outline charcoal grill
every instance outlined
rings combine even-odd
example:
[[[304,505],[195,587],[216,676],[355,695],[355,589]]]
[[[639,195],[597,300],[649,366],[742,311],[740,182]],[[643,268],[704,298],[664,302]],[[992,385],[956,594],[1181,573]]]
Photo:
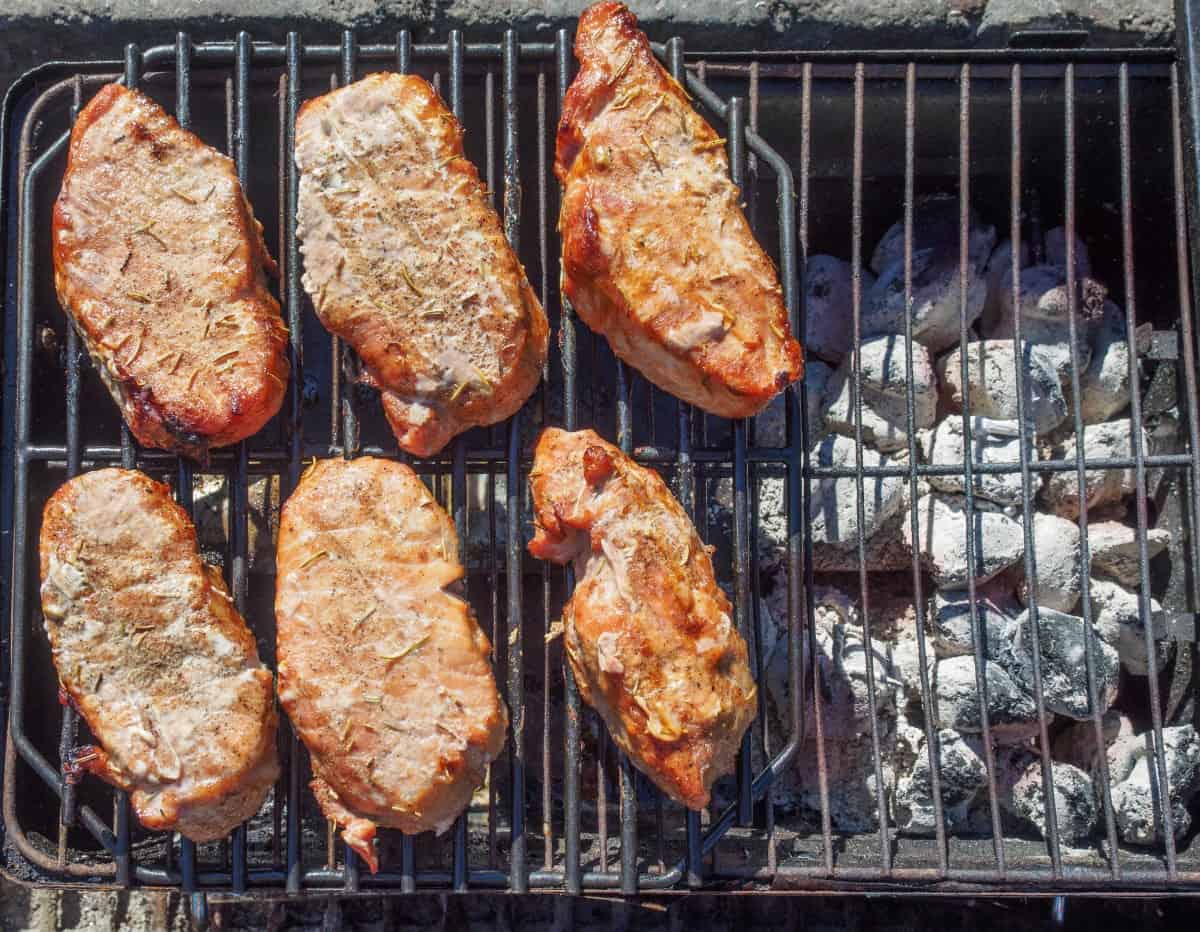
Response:
[[[4,871],[26,882],[178,887],[203,920],[207,895],[494,889],[555,891],[778,888],[1036,892],[1200,889],[1200,846],[1174,842],[1165,806],[1165,847],[1140,851],[1118,845],[1105,781],[1104,842],[1087,856],[1064,851],[1051,805],[1045,841],[1011,836],[1001,824],[993,754],[987,754],[990,834],[963,839],[946,832],[937,766],[932,775],[937,827],[934,839],[835,831],[830,818],[821,690],[801,645],[815,658],[810,483],[821,478],[855,478],[861,518],[865,479],[963,473],[969,514],[975,472],[1019,473],[1030,516],[1035,478],[1045,473],[1134,468],[1142,493],[1149,470],[1175,471],[1186,537],[1173,552],[1184,617],[1195,611],[1200,468],[1188,213],[1195,188],[1182,125],[1193,51],[1183,28],[1182,57],[1163,49],[1028,48],[981,51],[722,52],[687,56],[677,38],[655,48],[727,139],[734,181],[743,187],[752,224],[777,263],[794,326],[803,320],[798,273],[809,252],[842,250],[861,269],[864,245],[899,215],[906,221],[906,293],[911,301],[913,205],[921,192],[961,191],[960,252],[965,267],[968,199],[1019,242],[1056,217],[1071,231],[1086,222],[1134,332],[1148,332],[1138,355],[1177,363],[1185,453],[1150,454],[1138,437],[1131,458],[1038,460],[1026,448],[1014,465],[930,466],[917,462],[909,394],[909,461],[901,465],[824,467],[811,461],[806,388],[791,388],[782,401],[783,438],[772,441],[765,423],[721,421],[678,403],[625,367],[574,318],[558,287],[553,135],[557,106],[572,76],[571,36],[563,30],[553,42],[471,41],[452,31],[444,42],[415,43],[407,30],[379,43],[344,33],[339,44],[254,41],[244,32],[231,41],[128,47],[123,61],[50,62],[22,77],[5,98],[2,195],[6,281],[3,557],[13,574],[5,595]],[[467,571],[467,594],[494,643],[496,669],[513,717],[508,746],[470,809],[444,839],[382,835],[382,870],[373,876],[328,831],[306,789],[307,758],[285,722],[281,730],[282,778],[264,812],[223,842],[202,847],[137,827],[124,795],[90,780],[73,786],[59,767],[82,738],[73,712],[60,709],[37,601],[36,534],[41,505],[55,486],[81,470],[122,463],[170,480],[186,509],[211,476],[223,477],[221,540],[212,548],[269,664],[274,653],[269,519],[311,456],[384,455],[409,460],[453,514]],[[356,359],[321,329],[301,288],[295,225],[297,174],[290,158],[297,108],[305,98],[385,67],[429,76],[467,127],[467,142],[557,333],[540,392],[506,425],[472,431],[441,456],[413,462],[398,454],[375,400],[355,389]],[[48,227],[72,116],[102,82],[118,79],[149,92],[202,137],[231,153],[259,217],[282,268],[280,296],[291,334],[292,383],[282,414],[256,437],[199,465],[135,446],[58,307],[51,284]],[[718,554],[718,577],[728,585],[761,682],[765,676],[761,565],[757,557],[764,480],[784,481],[786,543],[776,580],[787,587],[786,706],[782,731],[761,713],[711,811],[691,814],[664,800],[636,773],[581,704],[552,628],[573,583],[569,572],[529,560],[527,484],[532,439],[544,424],[595,428],[665,474]],[[800,753],[818,756],[820,809],[815,824],[778,811],[770,791]],[[870,609],[879,592],[862,535],[847,556],[871,645]],[[1146,495],[1137,497],[1142,593],[1150,593]],[[912,588],[920,627],[929,588],[917,555],[900,584]],[[1151,665],[1148,685],[1150,725],[1161,736],[1166,691]],[[722,481],[732,488],[730,526],[712,526],[710,506]],[[872,730],[877,811],[887,812],[878,731]],[[1171,248],[1134,248],[1146,229]],[[1043,749],[1047,746],[1045,702],[1035,679]],[[1130,412],[1140,421],[1141,383],[1134,377]],[[921,653],[923,695],[933,661]],[[1026,521],[1026,572],[1035,575]],[[855,278],[855,333],[863,283]],[[872,713],[877,687],[866,665]]]

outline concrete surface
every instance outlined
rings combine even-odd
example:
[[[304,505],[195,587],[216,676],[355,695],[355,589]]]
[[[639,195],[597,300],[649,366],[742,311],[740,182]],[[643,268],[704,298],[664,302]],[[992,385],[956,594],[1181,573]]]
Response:
[[[419,39],[443,35],[448,28],[463,28],[468,36],[492,34],[499,28],[514,24],[525,38],[551,37],[557,27],[569,27],[589,0],[257,0],[251,5],[242,0],[7,0],[0,4],[0,88],[37,62],[52,58],[119,57],[125,42],[158,43],[169,41],[180,28],[199,38],[227,37],[243,27],[257,37],[279,39],[291,28],[328,39],[348,25],[361,30],[363,36],[390,37],[401,26],[413,27]],[[1089,29],[1095,44],[1164,44],[1173,36],[1173,0],[819,0],[629,0],[647,28],[657,38],[680,34],[692,48],[716,48],[733,44],[743,48],[882,47],[1004,45],[1013,30],[1043,27]]]

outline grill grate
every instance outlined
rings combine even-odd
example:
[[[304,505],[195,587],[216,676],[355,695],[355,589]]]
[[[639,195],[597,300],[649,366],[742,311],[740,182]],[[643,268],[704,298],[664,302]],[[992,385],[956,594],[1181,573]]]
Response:
[[[657,869],[648,870],[639,854],[637,777],[626,760],[619,761],[620,868],[607,863],[608,806],[604,802],[607,745],[594,760],[600,797],[596,812],[601,851],[599,870],[584,870],[581,848],[581,728],[588,726],[568,670],[565,674],[566,757],[562,778],[564,856],[554,856],[555,819],[543,815],[543,868],[531,869],[527,852],[526,704],[523,623],[523,521],[506,519],[502,543],[497,536],[497,479],[503,476],[505,515],[521,515],[529,435],[521,426],[549,421],[546,390],[506,425],[457,439],[450,456],[412,464],[430,480],[450,508],[473,581],[490,584],[492,633],[513,719],[507,757],[493,766],[486,817],[487,868],[470,865],[468,815],[453,827],[450,855],[433,869],[418,869],[415,840],[402,837],[398,859],[373,877],[360,875],[356,857],[326,844],[325,866],[311,864],[301,748],[285,726],[285,776],[275,796],[270,857],[253,864],[245,826],[237,830],[212,860],[199,857],[195,845],[181,839],[176,867],[171,845],[156,859],[134,858],[127,799],[115,793],[113,828],[60,775],[29,732],[27,670],[37,646],[25,640],[38,621],[29,568],[31,471],[65,464],[68,477],[83,468],[115,462],[171,476],[182,505],[193,511],[194,468],[189,462],[135,446],[122,424],[120,446],[85,442],[81,432],[81,370],[87,367],[73,330],[66,334],[65,444],[41,444],[34,439],[34,336],[45,257],[36,241],[41,200],[52,196],[66,138],[41,146],[34,130],[68,99],[72,118],[109,66],[101,62],[44,89],[22,121],[18,167],[18,312],[14,336],[18,382],[14,408],[12,663],[5,793],[7,836],[21,859],[38,874],[180,886],[184,892],[283,885],[290,893],[309,887],[397,887],[408,892],[420,886],[561,887],[569,891],[619,886],[624,892],[675,885],[685,873],[682,865],[667,869],[663,854],[663,801],[656,799]],[[485,175],[490,189],[501,188],[505,233],[520,250],[522,183],[519,124],[520,90],[536,91],[537,254],[522,254],[528,268],[540,270],[542,303],[551,308],[550,189],[550,80],[562,96],[570,79],[571,51],[565,32],[553,43],[519,44],[511,31],[497,44],[466,44],[457,32],[443,45],[414,45],[405,31],[390,45],[362,46],[347,32],[340,46],[303,46],[295,33],[282,46],[252,42],[244,32],[234,43],[193,44],[181,33],[174,47],[127,48],[123,80],[155,94],[174,71],[174,111],[183,126],[197,130],[192,92],[203,72],[224,96],[225,148],[262,215],[259,178],[252,168],[255,77],[278,70],[279,153],[291,152],[298,104],[311,93],[304,77],[331,69],[330,86],[355,80],[361,63],[407,71],[420,64],[473,134],[479,118],[463,105],[468,76],[482,83]],[[255,628],[267,657],[274,634],[269,619],[251,607],[249,588],[249,486],[258,475],[280,475],[290,490],[309,455],[395,454],[363,441],[353,355],[307,318],[311,308],[301,289],[295,215],[298,180],[293,162],[277,154],[283,304],[291,332],[292,387],[280,423],[233,450],[214,453],[211,466],[227,476],[230,510],[227,567],[236,604]],[[770,771],[754,776],[748,739],[738,771],[738,806],[705,828],[698,816],[685,820],[690,881],[703,883],[703,856],[739,815],[745,821],[771,781]],[[693,89],[718,117],[729,115],[732,154],[739,176],[748,146],[780,173],[780,226],[789,244],[793,241],[790,172],[745,123],[741,100],[725,103],[693,80]],[[62,799],[55,854],[45,850],[26,830],[18,770],[26,764]],[[571,427],[578,421],[576,334],[568,308],[560,319],[562,420]],[[314,357],[328,364],[328,443],[307,440],[314,417],[302,401],[315,370]],[[487,566],[468,552],[472,527],[468,478],[486,477]],[[621,445],[632,450],[631,375],[616,365],[616,410]],[[543,814],[554,810],[551,772],[557,757],[550,743],[552,705],[548,694],[543,704]],[[561,571],[541,567],[543,635],[562,602]],[[740,426],[732,450],[741,493],[739,525],[745,535],[747,443]],[[680,491],[690,500],[689,411],[680,411]],[[63,710],[59,757],[67,760],[77,740],[77,717],[68,707]],[[790,244],[780,255],[789,304],[795,306],[795,257]],[[739,625],[747,633],[748,565],[738,561]],[[75,826],[81,826],[112,858],[79,855]],[[496,83],[501,97],[502,185],[496,184]],[[558,674],[558,648],[546,642],[542,666],[545,683]],[[674,41],[664,50],[676,75],[684,78],[682,46]],[[498,867],[498,834],[508,836],[508,870]]]
[[[918,193],[938,182],[959,192],[960,340],[966,342],[967,201],[981,197],[1008,211],[1011,241],[1036,238],[1038,196],[1060,196],[1070,251],[1080,195],[1079,128],[1104,106],[1115,111],[1114,240],[1131,334],[1144,316],[1157,328],[1178,327],[1186,453],[1150,453],[1136,430],[1130,457],[1040,459],[1022,442],[1019,463],[919,463],[912,390],[906,394],[907,462],[864,464],[862,410],[856,408],[854,464],[826,467],[812,461],[807,388],[798,385],[783,399],[784,442],[759,442],[765,424],[723,422],[675,402],[623,365],[575,319],[558,292],[552,173],[554,108],[572,77],[571,37],[561,31],[553,42],[468,43],[455,31],[445,43],[416,44],[405,31],[386,44],[305,45],[294,32],[282,44],[236,41],[127,49],[124,62],[49,64],[19,83],[8,99],[4,141],[20,140],[5,173],[8,278],[6,431],[5,558],[12,561],[4,782],[5,866],[30,879],[179,886],[201,913],[207,891],[470,888],[642,890],[727,883],[823,888],[870,883],[970,885],[973,889],[1182,888],[1200,884],[1200,868],[1187,845],[1176,851],[1169,806],[1163,808],[1165,849],[1141,853],[1119,846],[1107,773],[1100,776],[1105,847],[1084,860],[1065,846],[1051,804],[1043,844],[1006,833],[989,722],[983,722],[988,827],[967,840],[947,831],[938,755],[931,755],[934,839],[900,838],[893,828],[852,835],[836,828],[831,815],[827,697],[817,680],[810,486],[821,479],[854,479],[858,527],[864,527],[865,479],[898,478],[910,489],[905,519],[918,537],[917,487],[932,476],[963,475],[967,515],[975,514],[974,480],[981,475],[1020,475],[1026,575],[1037,578],[1031,527],[1035,484],[1049,474],[1125,468],[1136,472],[1141,616],[1150,619],[1147,472],[1169,468],[1181,475],[1188,528],[1200,527],[1200,457],[1178,66],[1170,53],[1155,50],[924,52],[729,53],[686,64],[681,41],[656,49],[727,133],[731,166],[757,233],[778,258],[787,306],[798,315],[797,263],[827,240],[846,242],[858,270],[867,234],[903,210],[906,302],[913,301],[913,224]],[[41,501],[66,475],[117,462],[172,479],[182,505],[194,511],[198,483],[224,476],[227,535],[217,554],[266,661],[273,657],[272,582],[254,543],[259,514],[287,495],[311,455],[397,455],[376,404],[355,390],[356,359],[318,326],[302,289],[295,227],[298,175],[289,157],[301,101],[380,67],[429,76],[468,129],[467,143],[558,333],[542,389],[509,423],[459,437],[448,454],[412,463],[452,512],[468,574],[468,594],[495,647],[497,676],[513,714],[508,749],[494,764],[486,789],[445,840],[398,838],[384,842],[382,870],[373,877],[326,831],[306,791],[306,756],[285,721],[280,729],[283,775],[268,810],[216,847],[171,842],[132,823],[124,793],[62,781],[52,750],[65,760],[79,738],[74,713],[44,713],[54,676],[39,633],[35,540]],[[122,71],[209,142],[223,142],[261,219],[279,207],[271,252],[282,260],[281,299],[291,333],[292,385],[278,422],[203,467],[134,445],[57,308],[49,278],[48,211],[62,169],[66,127],[88,93]],[[782,482],[786,542],[777,579],[786,585],[787,700],[779,735],[764,705],[713,811],[687,814],[652,791],[582,706],[559,643],[547,637],[572,584],[570,572],[523,558],[530,441],[548,423],[596,427],[641,461],[665,470],[706,540],[713,541],[764,693],[766,656],[762,561],[757,558],[767,480]],[[1170,280],[1151,293],[1168,308],[1146,316],[1135,299],[1134,202],[1173,224],[1174,250],[1142,261]],[[771,790],[799,754],[815,755],[819,806],[812,822],[776,809]],[[844,567],[854,577],[869,657],[880,587],[861,533]],[[875,810],[889,810],[874,666],[866,670]],[[1134,157],[1138,129],[1170,127],[1157,183]],[[1162,687],[1151,663],[1148,690],[1160,796],[1164,780]],[[1043,779],[1051,786],[1048,726],[1039,654],[1033,651]],[[921,630],[931,588],[915,553],[905,574]],[[938,739],[929,701],[933,660],[917,638],[926,742]],[[48,365],[37,349],[45,324],[64,332],[65,367]],[[711,526],[718,483],[730,486],[730,527]],[[854,277],[854,357],[860,357],[863,281]],[[1141,422],[1139,360],[1131,353],[1131,418]],[[1179,557],[1190,580],[1200,568],[1194,534]],[[1073,423],[1081,426],[1078,359],[1072,359]],[[780,130],[775,152],[758,133],[767,121]],[[977,689],[984,692],[982,641],[976,636]],[[1084,565],[1088,562],[1087,508],[1079,517]],[[1090,708],[1097,710],[1095,674],[1087,663]],[[1082,615],[1095,614],[1085,590]]]

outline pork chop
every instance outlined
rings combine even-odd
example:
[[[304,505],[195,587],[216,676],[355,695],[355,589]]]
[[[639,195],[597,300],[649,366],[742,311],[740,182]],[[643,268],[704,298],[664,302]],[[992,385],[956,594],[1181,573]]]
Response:
[[[447,590],[462,577],[454,526],[416,474],[407,466],[380,458],[321,460],[307,472],[283,508],[278,544],[276,605],[280,702],[310,752],[314,777],[311,786],[325,816],[340,825],[347,844],[377,870],[373,839],[378,825],[413,833],[447,829],[466,805],[504,743],[507,716],[490,668],[490,645],[467,603]]]
[[[550,427],[539,440],[530,477],[537,533],[528,548],[535,556],[562,564],[572,561],[579,582],[563,613],[565,650],[583,698],[598,711],[619,747],[665,794],[693,810],[707,806],[713,781],[732,770],[741,738],[756,712],[756,689],[749,669],[747,645],[732,623],[730,603],[716,583],[710,556],[687,515],[657,473],[642,467],[588,429],[570,433]]]
[[[45,507],[40,539],[41,597],[45,626],[62,686],[98,740],[99,747],[79,749],[74,764],[131,793],[131,803],[142,825],[155,830],[176,830],[198,843],[222,838],[257,811],[279,773],[275,741],[277,723],[272,694],[272,675],[259,663],[254,636],[235,609],[219,571],[200,560],[193,523],[171,497],[171,489],[135,470],[103,469],[72,478],[55,492]]]
[[[385,413],[401,447],[416,456],[434,455],[455,435],[473,426],[494,424],[514,414],[537,386],[547,351],[548,325],[543,311],[462,146],[462,127],[426,81],[413,75],[375,74],[305,103],[297,117],[295,156],[301,175],[297,232],[306,264],[303,283],[324,326],[355,348],[364,365],[363,380],[381,390]]]
[[[287,339],[278,304],[266,288],[266,273],[276,271],[231,160],[183,129],[151,99],[113,83],[102,88],[79,115],[71,134],[66,172],[53,214],[53,254],[57,294],[83,339],[100,374],[139,443],[204,459],[209,448],[231,445],[256,433],[280,408],[288,380]]]
[[[601,2],[588,9],[579,20],[575,48],[581,67],[564,100],[558,132],[555,171],[564,188],[560,218],[564,292],[587,325],[606,336],[614,352],[663,389],[714,414],[732,418],[754,415],[802,373],[801,348],[792,337],[774,266],[754,238],[739,202],[742,195],[730,180],[724,142],[691,106],[684,90],[658,63],[633,14],[618,2]]]

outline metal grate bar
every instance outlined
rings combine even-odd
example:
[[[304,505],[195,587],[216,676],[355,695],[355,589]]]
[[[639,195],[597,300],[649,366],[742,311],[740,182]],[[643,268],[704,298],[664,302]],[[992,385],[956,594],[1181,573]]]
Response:
[[[993,846],[998,871],[1005,871],[1004,839],[999,814],[999,793],[996,780],[996,766],[987,695],[986,668],[987,660],[984,648],[984,633],[978,610],[976,590],[976,554],[973,542],[976,511],[974,500],[974,448],[969,415],[970,410],[968,369],[966,295],[967,283],[969,196],[969,135],[970,65],[963,63],[960,72],[959,146],[959,218],[960,230],[959,263],[960,330],[959,341],[964,461],[964,490],[966,502],[966,541],[967,587],[969,598],[976,685],[979,698],[982,739],[987,777]],[[1037,703],[1044,733],[1045,723],[1035,643],[1034,679],[1038,697]],[[1018,431],[1023,451],[1025,440],[1025,421],[1022,410],[1023,391],[1018,388]],[[1027,548],[1030,543],[1030,512],[1027,495],[1025,517],[1025,537]],[[1026,549],[1027,560],[1032,556],[1032,549]]]
[[[1075,245],[1075,194],[1074,190],[1075,138],[1074,100],[1075,83],[1074,64],[1068,64],[1065,70],[1066,140],[1066,239],[1067,285],[1069,296],[1069,330],[1072,359],[1072,414],[1077,438],[1082,438],[1083,429],[1077,353],[1074,330],[1076,326],[1074,303],[1077,299]],[[1099,747],[1104,747],[1105,743],[1092,654],[1094,638],[1090,586],[1090,571],[1091,561],[1088,535],[1087,504],[1085,493],[1086,477],[1082,464],[1085,457],[1081,440],[1076,443],[1077,480],[1080,502],[1078,521],[1080,536],[1080,573],[1084,583],[1081,596],[1085,651],[1084,657],[1088,694],[1095,736]],[[1103,803],[1111,872],[1116,880],[1120,875],[1115,816],[1112,806],[1107,754],[1099,754],[1097,772],[1100,779],[1100,797]],[[1130,345],[1131,363],[1136,351],[1132,339]],[[1036,604],[1036,593],[1031,591],[1030,600]],[[1144,539],[1145,527],[1143,523],[1139,531]]]
[[[1162,733],[1163,723],[1156,657],[1157,648],[1150,604],[1149,558],[1147,541],[1148,517],[1147,490],[1142,409],[1142,394],[1135,336],[1138,327],[1135,276],[1131,170],[1132,158],[1128,63],[1121,63],[1118,86],[1121,211],[1123,270],[1129,352],[1131,441],[1135,457],[1135,501],[1140,583],[1139,595],[1141,618],[1146,619],[1143,629],[1148,661],[1147,672],[1149,699],[1154,739],[1154,773],[1162,817],[1161,833],[1164,844],[1168,879],[1175,879],[1178,872],[1173,808]],[[1074,257],[1073,229],[1068,223],[1067,246],[1068,290],[1073,299]],[[1081,487],[1080,498],[1082,504],[1084,497]],[[1077,452],[1083,443],[1076,443]]]
[[[290,438],[286,485],[280,492],[290,494],[299,483],[302,459],[302,393],[305,380],[303,345],[303,319],[299,243],[296,235],[299,177],[294,157],[296,119],[301,97],[303,48],[298,32],[289,32],[286,38],[286,99],[282,149],[278,159],[284,190],[281,240],[284,259],[284,301],[289,330],[289,363],[291,367],[287,428]],[[300,773],[301,755],[299,738],[285,717],[280,718],[286,746],[286,873],[285,888],[288,893],[300,893],[303,876],[300,811],[301,803]]]
[[[1185,382],[1191,398],[1195,399],[1194,389],[1197,384],[1195,355],[1196,339],[1193,318],[1193,308],[1189,274],[1189,253],[1187,237],[1187,197],[1185,181],[1183,138],[1183,119],[1180,96],[1180,68],[1176,66],[1171,69],[1170,83],[1172,142],[1172,168],[1174,184],[1173,202],[1176,236],[1176,288],[1180,304],[1181,342]],[[1192,459],[1188,483],[1189,502],[1191,506],[1189,544],[1193,566],[1200,566],[1200,500],[1197,487],[1200,474],[1200,415],[1196,403],[1186,405],[1188,429],[1189,449]]]
[[[909,388],[906,392],[906,419],[908,443],[910,526],[913,541],[921,539],[918,512],[918,486],[916,468],[918,457],[915,424],[915,407],[912,345],[913,277],[913,234],[915,197],[916,63],[908,63],[905,79],[904,253],[905,339],[908,350],[905,357],[906,377]],[[912,554],[912,569],[915,615],[915,626],[920,672],[920,689],[924,714],[924,731],[930,766],[931,796],[934,806],[935,832],[939,870],[944,874],[948,866],[944,809],[941,782],[940,746],[934,718],[925,633],[925,605],[919,549],[914,548]]]
[[[857,544],[858,550],[859,598],[866,659],[865,666],[870,716],[872,761],[875,776],[876,814],[879,826],[880,855],[883,873],[887,874],[891,870],[892,851],[889,836],[878,721],[878,706],[871,621],[865,535],[860,530],[865,527],[865,490],[863,473],[862,376],[861,356],[862,348],[862,256],[864,125],[864,69],[861,63],[855,66],[853,113],[852,236],[852,259],[853,275],[852,290],[853,342],[852,351],[853,405],[855,409],[855,502],[857,514]]]
[[[746,458],[747,438],[747,420],[734,421],[733,460],[734,527],[735,622],[750,648],[752,657],[755,653],[756,636],[750,621],[750,564],[757,564],[756,549],[749,538],[748,498],[749,478]],[[742,191],[745,186],[745,143],[744,134],[745,108],[743,99],[733,97],[729,104],[728,152],[733,183]],[[753,821],[753,762],[752,751],[753,729],[748,729],[744,735],[737,763],[738,811],[738,825],[749,826]]]
[[[689,518],[695,518],[695,472],[691,450],[691,442],[694,419],[694,408],[679,400],[677,407],[676,494]],[[704,874],[701,813],[688,809],[685,814],[685,827],[687,882],[689,888],[696,889],[703,885]],[[668,43],[668,66],[675,80],[686,86],[686,77],[683,60],[683,45],[677,38]]]
[[[793,682],[791,694],[793,741],[807,739],[805,700],[811,699],[813,717],[822,844],[823,867],[826,875],[832,875],[834,868],[827,757],[824,736],[824,716],[822,706],[822,690],[816,659],[818,655],[815,628],[812,527],[809,519],[812,491],[810,486],[813,467],[811,461],[812,427],[809,423],[809,385],[801,383],[799,405],[788,405],[787,424],[789,451],[795,454],[798,441],[801,471],[789,470],[788,509],[789,647],[792,670],[799,670],[804,689],[798,689]],[[804,263],[809,259],[809,240],[812,121],[812,65],[806,62],[801,72],[801,134],[799,212],[799,237]],[[793,333],[807,333],[807,307],[802,290],[799,309],[794,302],[789,307]],[[801,664],[800,632],[796,622],[802,618],[807,637],[808,665]],[[803,586],[798,585],[802,573]]]
[[[61,865],[66,862],[68,828],[75,825],[77,820],[76,778],[68,778],[67,767],[73,761],[78,729],[78,717],[71,703],[63,702],[60,730],[59,755],[63,771],[61,775],[61,799],[58,838],[58,860]],[[72,478],[80,472],[79,433],[79,378],[80,360],[77,329],[70,327],[67,334],[66,412],[67,477]],[[77,77],[73,84],[71,115],[73,124],[82,106],[82,81]]]
[[[514,892],[527,892],[528,876],[525,822],[526,794],[525,771],[526,763],[522,575],[522,490],[520,469],[522,412],[516,412],[508,423],[508,460],[506,477],[507,557],[508,698],[511,720],[510,748],[511,760],[510,787],[510,885]],[[504,158],[504,222],[506,235],[515,253],[520,253],[521,190],[518,139],[518,92],[519,45],[515,31],[507,30],[502,42]],[[544,84],[539,101],[539,116],[544,112]]]
[[[579,766],[581,712],[578,688],[570,664],[563,664],[564,690],[564,745],[565,755],[563,776],[565,861],[564,868],[564,888],[569,895],[579,895],[582,891],[579,837],[580,833]],[[562,293],[560,284],[560,343],[562,356],[564,425],[567,431],[577,430],[576,335],[573,312],[569,302]],[[557,73],[559,113],[570,82],[572,70],[570,38],[567,30],[559,30],[556,37],[555,54]],[[574,588],[574,570],[568,565],[564,571],[566,582],[565,598],[569,598]]]
[[[728,450],[692,447],[688,453],[694,463],[715,476],[733,475]],[[748,464],[766,467],[777,473],[787,469],[789,448],[750,448],[746,452]],[[654,466],[669,466],[675,463],[679,452],[673,447],[641,445],[633,448],[633,456],[641,463]],[[84,469],[105,463],[120,463],[121,447],[105,444],[84,444],[82,451]],[[64,464],[67,456],[65,445],[26,443],[26,461]],[[507,451],[502,448],[472,448],[467,471],[486,472],[490,464],[507,462]],[[288,457],[278,450],[251,450],[251,470],[261,473],[271,472]],[[1133,469],[1138,461],[1132,456],[1086,458],[1085,465],[1088,471]],[[1192,461],[1190,454],[1146,454],[1142,459],[1148,468],[1188,467]],[[1028,468],[1032,474],[1075,472],[1077,460],[1047,459],[1030,462]],[[978,476],[1021,475],[1019,463],[974,463],[973,473]],[[805,478],[857,478],[856,468],[812,465]],[[175,455],[147,449],[138,452],[138,462],[151,469],[174,464]],[[863,466],[863,478],[909,477],[910,469],[906,466]],[[961,475],[961,468],[946,464],[917,464],[917,477]],[[445,469],[449,460],[429,458],[408,463],[417,472],[436,473]],[[405,454],[376,445],[362,445],[359,454],[404,461]],[[305,443],[302,448],[304,459],[330,453],[327,443]],[[225,466],[233,463],[235,454],[215,450],[210,456],[210,466]]]
[[[1022,64],[1014,63],[1011,70],[1010,103],[1011,134],[1010,141],[1010,239],[1012,246],[1012,259],[1010,271],[1013,283],[1013,299],[1017,300],[1020,291],[1022,234],[1021,219],[1023,151],[1022,134]],[[1022,525],[1026,572],[1031,592],[1036,588],[1036,558],[1032,544],[1031,517],[1034,512],[1030,474],[1030,451],[1025,434],[1026,423],[1024,366],[1017,364],[1015,376],[1017,388],[1018,453],[1022,479]],[[993,839],[998,871],[1003,875],[1006,870],[1004,839],[999,829],[1000,819],[994,780],[994,750],[988,742],[985,748],[989,779],[990,804],[993,830]],[[1021,314],[1014,316],[1014,345],[1020,346]],[[979,626],[973,622],[973,636],[978,638]],[[1036,614],[1036,593],[1035,595],[1031,615]]]
[[[542,664],[543,699],[542,706],[542,814],[543,870],[550,871],[554,863],[554,843],[552,773],[551,764],[552,744],[551,737],[552,709],[551,688],[555,673],[564,665],[552,666],[552,600],[551,573],[556,572],[547,561],[541,561],[543,631]],[[537,78],[538,124],[538,195],[539,215],[538,222],[540,263],[541,267],[540,296],[543,308],[550,308],[550,292],[549,209],[548,174],[550,170],[547,148],[547,137],[549,130],[547,110],[547,83],[545,66],[540,64]],[[550,406],[551,363],[549,355],[543,373],[541,423],[543,429],[549,424]]]

